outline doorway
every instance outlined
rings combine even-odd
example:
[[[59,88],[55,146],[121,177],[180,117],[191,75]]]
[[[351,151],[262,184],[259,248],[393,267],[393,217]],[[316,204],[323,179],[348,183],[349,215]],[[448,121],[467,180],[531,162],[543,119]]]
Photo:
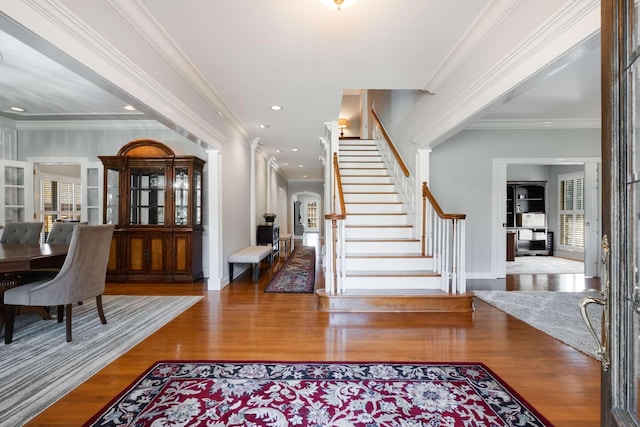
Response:
[[[584,273],[586,277],[597,277],[599,273],[598,264],[600,253],[599,237],[600,233],[600,199],[598,183],[600,179],[600,158],[568,158],[558,159],[552,158],[536,159],[514,158],[512,159],[494,159],[493,166],[493,198],[492,205],[493,231],[492,276],[503,279],[506,275],[507,229],[507,183],[509,179],[508,171],[510,166],[516,166],[520,168],[526,165],[557,167],[571,165],[584,167],[585,226]],[[551,197],[557,198],[555,186]]]

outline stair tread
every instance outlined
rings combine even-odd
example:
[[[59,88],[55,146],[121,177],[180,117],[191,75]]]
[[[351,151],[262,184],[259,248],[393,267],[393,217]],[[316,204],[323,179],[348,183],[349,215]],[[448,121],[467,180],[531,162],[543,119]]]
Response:
[[[374,296],[378,295],[389,296],[437,296],[458,297],[456,298],[473,296],[473,292],[469,292],[462,294],[454,294],[437,289],[347,289],[344,293],[338,294],[337,297],[362,296]],[[320,289],[315,293],[330,296],[324,289]]]
[[[393,277],[397,276],[410,277],[437,276],[439,276],[439,274],[432,270],[384,270],[376,271],[378,270],[367,271],[347,270],[345,273],[346,277],[365,277],[369,276],[386,277]]]
[[[402,216],[406,216],[407,214],[408,213],[398,212],[397,213],[393,212],[389,213],[385,212],[374,213],[376,212],[372,213],[348,213],[349,216],[366,216],[385,215],[391,216],[393,215]]]
[[[372,243],[379,242],[419,242],[419,239],[409,238],[347,238],[346,241],[349,242],[368,242]]]
[[[355,224],[357,225],[347,225],[344,227],[349,228],[410,228],[414,227],[412,225],[400,224],[378,225],[380,224],[363,224],[359,225]]]
[[[432,258],[432,256],[423,255],[414,253],[350,253],[346,255],[346,258],[407,258]]]

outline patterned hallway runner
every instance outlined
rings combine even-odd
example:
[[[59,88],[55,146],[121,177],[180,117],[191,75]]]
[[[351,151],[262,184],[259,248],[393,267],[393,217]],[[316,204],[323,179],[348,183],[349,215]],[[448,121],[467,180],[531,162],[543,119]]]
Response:
[[[313,293],[315,284],[315,262],[316,256],[314,247],[302,246],[298,246],[294,250],[280,270],[274,276],[263,292],[298,293]]]

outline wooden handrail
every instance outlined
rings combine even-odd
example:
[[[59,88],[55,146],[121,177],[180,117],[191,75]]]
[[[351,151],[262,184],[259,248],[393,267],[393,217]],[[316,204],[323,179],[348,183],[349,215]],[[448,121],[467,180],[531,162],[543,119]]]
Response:
[[[422,195],[423,199],[427,198],[432,206],[437,215],[442,219],[466,219],[466,214],[445,214],[442,210],[434,197],[428,188],[426,182],[423,182],[422,187]]]
[[[409,171],[401,157],[395,147],[391,139],[384,126],[380,120],[376,112],[372,108],[371,112],[374,118],[378,124],[385,139],[395,157],[399,164],[405,176],[409,178],[410,174]]]
[[[325,219],[336,220],[341,220],[346,218],[346,209],[344,200],[344,196],[342,188],[341,175],[340,176],[338,156],[337,153],[334,153],[333,158],[333,167],[336,181],[337,191],[339,196],[340,208],[340,214],[337,213],[335,207],[335,201],[334,199],[333,213],[325,215]],[[335,192],[334,197],[335,199]]]

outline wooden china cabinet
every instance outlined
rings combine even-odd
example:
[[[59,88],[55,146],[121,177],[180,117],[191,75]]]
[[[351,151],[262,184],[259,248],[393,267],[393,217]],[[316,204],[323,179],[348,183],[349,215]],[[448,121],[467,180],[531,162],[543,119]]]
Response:
[[[177,156],[169,147],[157,141],[144,139],[132,141],[121,148],[116,156],[99,156],[104,166],[104,224],[115,224],[106,280],[114,282],[192,282],[202,278],[202,234],[203,160],[193,156]]]

